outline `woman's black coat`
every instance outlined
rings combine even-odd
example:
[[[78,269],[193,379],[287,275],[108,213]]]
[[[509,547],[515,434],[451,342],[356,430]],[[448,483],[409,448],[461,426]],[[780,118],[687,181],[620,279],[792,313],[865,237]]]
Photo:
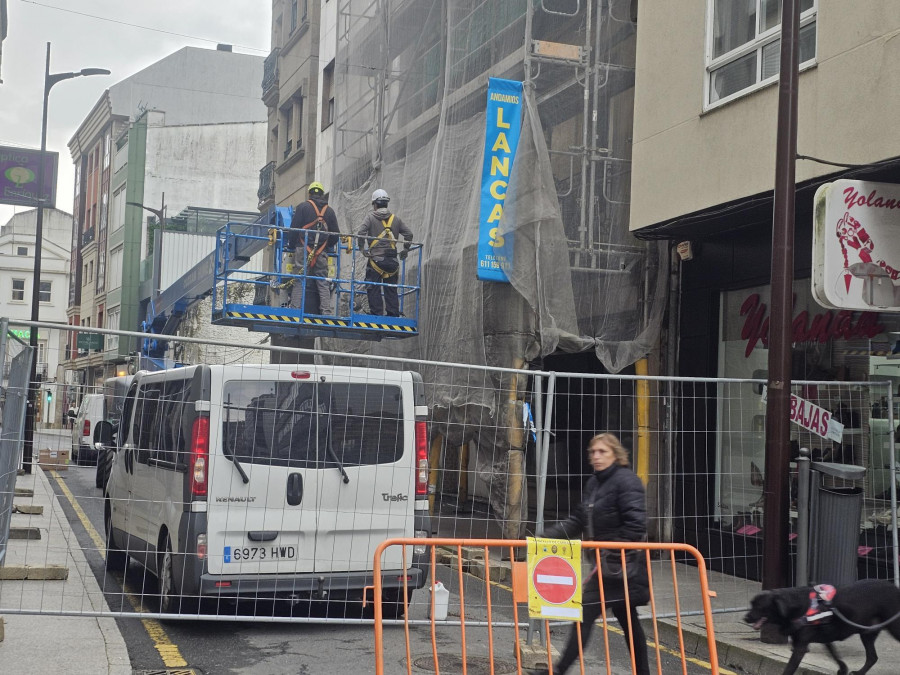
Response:
[[[605,471],[593,474],[586,483],[581,503],[576,507],[568,519],[546,529],[542,536],[549,538],[580,539],[587,541],[638,542],[646,540],[647,524],[645,490],[640,479],[629,468],[614,464]],[[629,580],[629,592],[633,604],[647,604],[649,582],[646,573],[646,555],[640,554],[638,566],[642,573]],[[604,580],[604,590],[607,601],[620,600],[625,593],[621,583],[616,584]],[[588,560],[595,561],[593,553]],[[612,471],[607,478],[606,471]],[[619,555],[618,550],[612,555]]]

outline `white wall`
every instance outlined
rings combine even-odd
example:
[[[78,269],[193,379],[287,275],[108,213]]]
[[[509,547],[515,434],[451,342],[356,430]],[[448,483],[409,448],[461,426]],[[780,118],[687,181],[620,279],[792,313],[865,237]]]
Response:
[[[266,122],[233,123],[163,127],[165,116],[159,113],[150,113],[150,124],[147,133],[145,178],[143,203],[157,209],[164,191],[168,217],[176,215],[187,206],[191,206],[248,211],[256,211],[259,169],[266,163]]]

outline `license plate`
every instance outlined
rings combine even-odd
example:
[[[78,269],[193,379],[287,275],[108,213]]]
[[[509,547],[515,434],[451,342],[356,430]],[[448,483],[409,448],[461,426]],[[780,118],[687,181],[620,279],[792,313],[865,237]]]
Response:
[[[224,563],[251,561],[268,561],[291,560],[296,559],[297,555],[295,546],[250,546],[252,547],[224,546]]]

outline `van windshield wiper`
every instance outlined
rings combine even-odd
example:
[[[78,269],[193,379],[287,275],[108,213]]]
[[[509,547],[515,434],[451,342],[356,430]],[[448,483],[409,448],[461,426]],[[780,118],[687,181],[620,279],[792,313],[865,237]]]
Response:
[[[249,484],[249,477],[245,471],[237,458],[233,452],[224,451],[223,453],[234,465],[236,469],[239,473],[241,477],[244,484]]]
[[[336,464],[336,467],[340,472],[343,478],[343,484],[349,484],[350,480],[339,458],[333,448],[332,443],[332,435],[330,432],[327,434],[326,451]]]

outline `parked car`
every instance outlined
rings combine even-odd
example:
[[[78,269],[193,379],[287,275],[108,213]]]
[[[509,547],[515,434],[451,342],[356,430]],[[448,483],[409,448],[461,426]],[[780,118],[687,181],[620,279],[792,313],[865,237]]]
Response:
[[[125,397],[134,376],[129,375],[110,378],[105,381],[103,387],[104,420],[110,422],[114,429],[118,427],[122,413]],[[115,446],[101,444],[98,432],[101,428],[97,426],[94,433],[93,440],[97,453],[97,461],[95,479],[95,487],[103,489],[108,479],[112,460],[115,453]]]
[[[422,380],[418,373],[345,367],[270,365],[200,365],[163,371],[138,373],[128,389],[118,432],[107,422],[101,423],[100,441],[116,448],[105,493],[106,564],[111,569],[124,569],[130,556],[158,577],[161,612],[194,610],[199,599],[277,598],[360,599],[372,580],[374,549],[388,537],[429,537],[426,408]],[[405,609],[404,578],[409,589],[423,587],[427,576],[426,546],[414,546],[404,557],[399,547],[388,549],[382,563],[385,613],[396,615]]]
[[[93,432],[97,423],[104,419],[103,395],[98,393],[84,395],[80,405],[75,414],[72,430],[72,459],[77,465],[93,463],[97,460],[97,452],[93,442]]]

